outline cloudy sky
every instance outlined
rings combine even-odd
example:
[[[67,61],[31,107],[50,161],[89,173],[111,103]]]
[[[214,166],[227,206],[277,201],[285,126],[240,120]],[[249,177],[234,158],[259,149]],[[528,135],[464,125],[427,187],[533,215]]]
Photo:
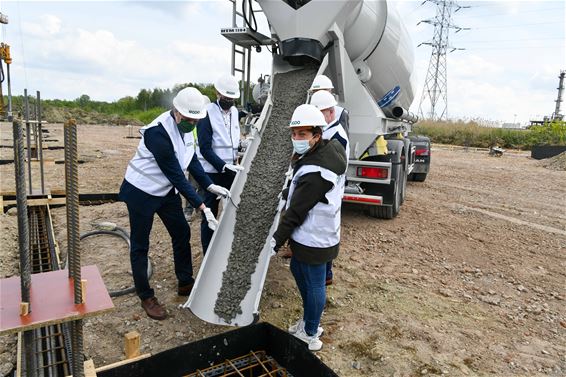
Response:
[[[141,1],[0,1],[0,11],[9,16],[9,24],[2,26],[0,39],[10,45],[14,62],[11,68],[13,94],[22,94],[24,87],[33,92],[40,90],[43,98],[73,99],[87,93],[92,99],[112,101],[128,95],[134,96],[143,88],[168,88],[178,83],[189,82],[209,83],[230,69],[230,43],[220,36],[219,29],[231,25],[231,3],[226,0],[157,2]],[[507,122],[523,122],[553,113],[560,70],[566,69],[565,1],[459,1],[460,5],[471,7],[454,13],[453,24],[471,29],[450,36],[450,45],[465,49],[448,54],[448,113],[451,118],[476,118]],[[421,1],[392,1],[398,8],[415,45],[415,67],[418,85],[413,110],[417,111],[431,51],[430,47],[417,45],[431,40],[434,27],[418,21],[434,18],[436,6],[429,2],[421,6]],[[252,79],[270,71],[270,54],[265,52],[253,55]],[[259,13],[260,30],[267,28]]]

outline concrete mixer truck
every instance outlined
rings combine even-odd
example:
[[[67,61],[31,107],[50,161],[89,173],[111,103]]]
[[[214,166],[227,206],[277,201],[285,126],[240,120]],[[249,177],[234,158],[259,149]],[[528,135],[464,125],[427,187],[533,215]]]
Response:
[[[269,24],[270,36],[262,35],[253,24],[254,13],[251,0],[244,0],[240,10],[235,0],[230,0],[234,5],[233,26],[220,32],[237,46],[260,49],[263,45],[272,50],[271,89],[261,112],[254,124],[254,138],[241,163],[246,169],[237,174],[231,189],[232,199],[225,206],[196,280],[194,289],[186,304],[197,316],[212,323],[232,325],[246,325],[257,319],[257,312],[269,261],[270,250],[269,241],[277,225],[282,204],[277,195],[285,185],[285,175],[292,149],[287,126],[294,108],[308,100],[307,91],[316,75],[324,74],[332,80],[338,103],[349,111],[350,152],[344,201],[365,204],[371,217],[392,218],[397,214],[405,195],[407,178],[414,166],[415,149],[408,135],[416,117],[408,111],[414,97],[413,70],[413,51],[410,39],[395,9],[384,1],[338,0],[256,0]],[[243,26],[236,25],[237,16],[243,18]]]

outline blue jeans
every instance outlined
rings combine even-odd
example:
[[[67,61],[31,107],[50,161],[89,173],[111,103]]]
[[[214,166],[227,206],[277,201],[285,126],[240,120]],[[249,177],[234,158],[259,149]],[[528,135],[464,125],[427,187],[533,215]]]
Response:
[[[332,280],[333,278],[333,270],[332,272],[333,261],[328,261],[326,265],[326,280]]]
[[[130,258],[133,277],[137,295],[143,300],[154,296],[154,291],[150,286],[147,274],[149,243],[149,239],[154,217],[156,213],[161,219],[171,237],[173,251],[175,272],[180,287],[194,282],[190,242],[190,229],[184,217],[180,195],[174,193],[173,189],[166,197],[160,197],[149,195],[124,181],[120,193],[120,199],[126,202],[130,223]]]
[[[221,186],[229,190],[235,178],[235,174],[229,172],[225,173],[208,173],[208,175],[214,184]],[[208,227],[208,223],[204,214],[202,214],[201,227],[201,239],[203,255],[205,255],[214,232]],[[215,217],[218,219],[218,215],[219,199],[216,199],[218,195],[205,191],[204,194],[204,203],[206,207],[210,208]]]
[[[303,318],[305,322],[305,332],[311,336],[317,333],[318,328],[323,310],[325,305],[326,295],[325,279],[326,277],[326,263],[313,265],[304,263],[299,261],[293,256],[291,259],[290,268],[295,280],[303,301]]]

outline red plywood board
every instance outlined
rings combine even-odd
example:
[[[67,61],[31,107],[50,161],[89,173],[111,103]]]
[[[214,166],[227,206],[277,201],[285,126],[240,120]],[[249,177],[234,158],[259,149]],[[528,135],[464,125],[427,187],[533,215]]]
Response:
[[[52,324],[74,320],[97,315],[113,310],[114,306],[97,267],[96,265],[81,267],[81,280],[87,280],[85,303],[81,304],[74,304],[74,295],[73,280],[68,278],[68,270],[62,270],[36,274],[31,275],[30,303],[31,311],[27,316],[20,316],[21,290],[19,276],[0,280],[0,335],[32,329]]]

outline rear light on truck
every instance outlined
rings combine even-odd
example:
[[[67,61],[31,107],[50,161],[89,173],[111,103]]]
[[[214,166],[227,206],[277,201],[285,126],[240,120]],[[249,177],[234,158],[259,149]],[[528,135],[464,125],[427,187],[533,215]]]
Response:
[[[375,167],[358,167],[357,170],[356,175],[359,177],[367,178],[380,179],[386,179],[388,176],[388,170],[387,168]]]
[[[427,148],[424,148],[420,149],[416,149],[415,154],[417,156],[428,156],[429,154],[429,149]]]

